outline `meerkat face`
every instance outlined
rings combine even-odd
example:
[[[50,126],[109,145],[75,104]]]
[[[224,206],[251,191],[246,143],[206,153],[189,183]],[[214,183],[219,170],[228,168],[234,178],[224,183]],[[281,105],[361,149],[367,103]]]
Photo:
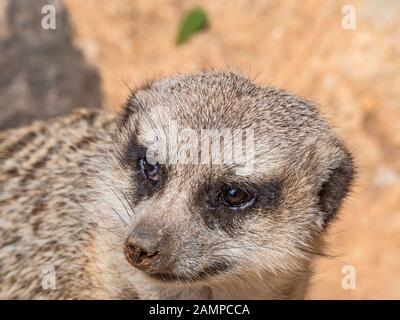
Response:
[[[120,123],[120,130],[115,141],[115,160],[112,164],[114,192],[117,197],[113,210],[124,216],[127,226],[123,238],[123,250],[127,260],[150,277],[165,282],[183,282],[210,281],[252,272],[257,273],[267,272],[277,275],[302,271],[304,264],[319,247],[320,237],[329,221],[335,214],[348,191],[353,172],[351,157],[312,104],[293,95],[276,89],[260,87],[243,77],[232,73],[220,72],[205,72],[157,81],[131,95]],[[116,203],[124,202],[124,208]]]

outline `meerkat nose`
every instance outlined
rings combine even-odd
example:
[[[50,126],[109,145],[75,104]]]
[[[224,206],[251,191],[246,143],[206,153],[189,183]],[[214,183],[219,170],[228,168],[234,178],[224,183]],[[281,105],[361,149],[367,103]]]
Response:
[[[125,254],[127,259],[130,264],[139,269],[145,271],[150,271],[152,263],[154,258],[158,255],[159,251],[153,249],[147,248],[139,244],[136,240],[129,237],[125,246]]]
[[[145,272],[152,272],[164,268],[167,260],[163,246],[167,241],[161,241],[162,235],[159,230],[150,224],[141,222],[131,232],[126,240],[124,251],[126,258],[131,265]]]

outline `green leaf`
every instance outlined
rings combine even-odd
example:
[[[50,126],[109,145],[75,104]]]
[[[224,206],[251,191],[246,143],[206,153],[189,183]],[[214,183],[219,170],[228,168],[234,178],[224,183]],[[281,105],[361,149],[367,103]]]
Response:
[[[185,42],[196,33],[206,28],[208,24],[208,20],[206,12],[200,8],[193,8],[186,13],[184,18],[181,23],[180,27],[179,32],[176,39],[176,44],[179,45]]]

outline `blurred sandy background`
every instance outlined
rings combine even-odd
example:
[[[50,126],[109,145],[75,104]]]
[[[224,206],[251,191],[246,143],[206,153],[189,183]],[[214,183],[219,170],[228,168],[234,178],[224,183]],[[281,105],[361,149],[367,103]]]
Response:
[[[60,67],[68,68],[68,61],[82,60],[82,66],[53,79],[51,74],[42,76],[51,83],[75,82],[74,86],[65,86],[74,94],[66,94],[62,101],[68,106],[87,106],[95,102],[117,110],[128,95],[128,89],[124,82],[134,87],[145,80],[175,72],[190,72],[206,67],[235,69],[256,78],[259,83],[270,84],[288,89],[319,103],[323,111],[352,149],[359,167],[359,176],[353,193],[341,212],[340,218],[330,229],[328,253],[336,258],[318,260],[309,297],[313,299],[324,298],[379,298],[400,299],[400,0],[341,1],[243,0],[224,1],[134,0],[66,0],[54,2],[64,10],[70,30],[68,48],[58,51],[48,51],[47,61],[51,61],[71,50],[72,56],[56,63],[54,75]],[[208,14],[210,25],[207,30],[196,35],[184,45],[177,47],[174,42],[180,21],[185,11],[199,4]],[[356,30],[346,30],[341,27],[341,6],[350,4],[356,8]],[[344,290],[341,285],[343,266],[349,264],[356,268],[356,289]],[[7,0],[0,0],[0,37],[10,40],[10,29],[4,4]],[[44,102],[54,104],[63,93],[58,91]],[[13,93],[8,99],[20,99],[17,81]],[[0,62],[1,72],[8,70],[9,62]],[[0,76],[0,89],[8,81]],[[72,79],[90,74],[77,82]],[[28,93],[32,84],[24,84]],[[15,55],[10,54],[9,60],[13,61]]]

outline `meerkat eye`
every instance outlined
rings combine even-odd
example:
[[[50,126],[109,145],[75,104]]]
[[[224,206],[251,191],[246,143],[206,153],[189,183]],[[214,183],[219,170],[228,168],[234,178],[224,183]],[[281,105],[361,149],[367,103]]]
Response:
[[[158,162],[151,164],[151,163],[147,161],[146,157],[145,156],[139,159],[139,164],[140,170],[145,177],[150,180],[154,181],[158,181],[158,180],[160,176],[160,167]]]
[[[220,198],[223,204],[233,209],[243,209],[248,207],[252,205],[254,202],[255,197],[253,193],[244,189],[239,188],[230,186],[225,186],[220,194]]]

